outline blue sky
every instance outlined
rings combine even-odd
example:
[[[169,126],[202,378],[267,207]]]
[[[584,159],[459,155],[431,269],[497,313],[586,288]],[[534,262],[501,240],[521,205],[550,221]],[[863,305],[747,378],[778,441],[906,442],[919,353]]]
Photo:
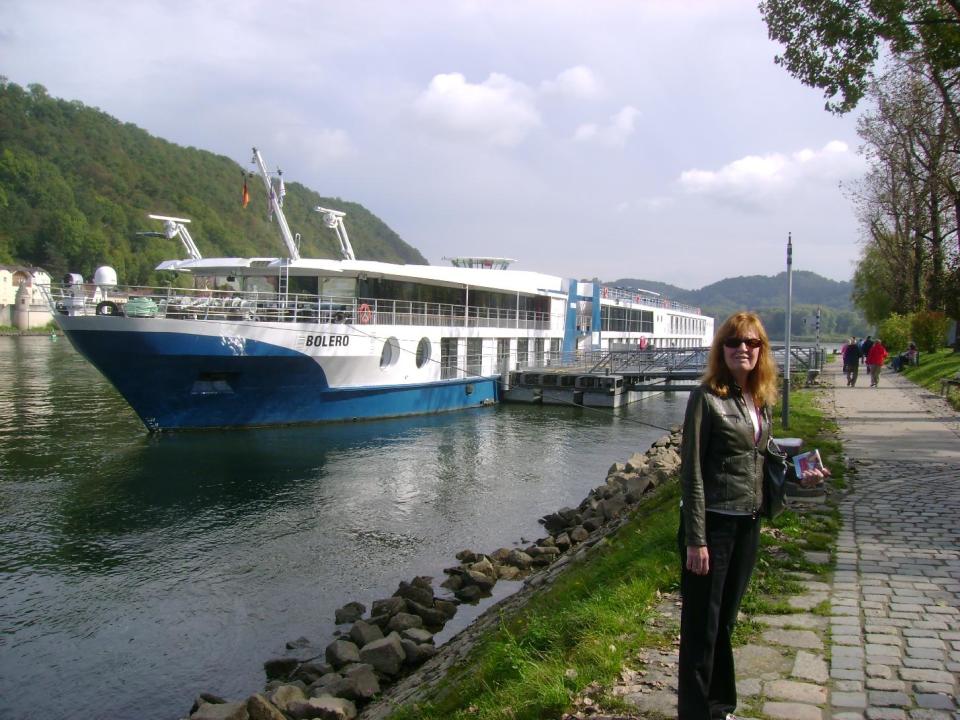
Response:
[[[253,144],[262,149],[268,164],[325,195],[361,202],[437,265],[450,255],[500,255],[517,259],[516,268],[574,277],[641,277],[695,289],[727,276],[776,273],[784,269],[787,232],[794,234],[794,267],[847,281],[859,252],[859,229],[848,188],[864,173],[854,118],[827,114],[821,92],[804,87],[772,62],[778,46],[769,41],[754,0],[514,0],[294,1],[70,0],[1,0],[0,5],[0,73],[18,84],[41,83],[57,97],[79,100],[173,142],[221,153],[247,165]]]

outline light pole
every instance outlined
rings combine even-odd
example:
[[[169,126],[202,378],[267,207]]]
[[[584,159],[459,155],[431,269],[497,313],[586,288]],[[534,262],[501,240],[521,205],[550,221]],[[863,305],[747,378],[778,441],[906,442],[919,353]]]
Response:
[[[782,428],[786,430],[789,426],[789,404],[790,382],[791,338],[792,292],[792,235],[788,232],[787,257],[787,287],[785,329],[785,345],[782,414]]]

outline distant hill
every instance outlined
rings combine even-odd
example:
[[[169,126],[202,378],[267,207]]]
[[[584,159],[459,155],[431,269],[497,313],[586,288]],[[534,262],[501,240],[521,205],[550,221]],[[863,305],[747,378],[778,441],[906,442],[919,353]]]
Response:
[[[772,335],[783,333],[786,301],[786,271],[774,276],[753,275],[724,279],[697,290],[688,290],[673,285],[642,279],[624,278],[603,284],[632,289],[644,289],[659,293],[668,299],[699,307],[702,312],[721,321],[738,310],[754,310],[760,315],[768,332]],[[815,334],[815,315],[818,306],[821,310],[821,335],[864,335],[870,331],[866,322],[851,302],[852,283],[831,280],[813,272],[794,270],[792,278],[792,335],[811,336]]]
[[[146,218],[149,213],[191,218],[190,231],[204,256],[280,256],[285,252],[276,225],[267,219],[265,191],[259,176],[248,180],[251,202],[245,210],[240,205],[244,168],[228,158],[197,149],[177,146],[81,103],[51,98],[42,86],[32,85],[25,89],[0,77],[0,262],[42,266],[57,278],[67,271],[78,271],[88,277],[100,263],[114,266],[125,285],[158,281],[154,268],[161,260],[186,256],[178,240],[136,237],[137,230],[160,230],[159,224]],[[318,205],[345,211],[352,245],[359,259],[428,264],[424,257],[363,206],[336,198],[325,198],[297,182],[287,182],[284,210],[292,231],[302,235],[301,253],[306,257],[339,258],[339,245],[334,232],[323,225],[321,216],[312,209]]]

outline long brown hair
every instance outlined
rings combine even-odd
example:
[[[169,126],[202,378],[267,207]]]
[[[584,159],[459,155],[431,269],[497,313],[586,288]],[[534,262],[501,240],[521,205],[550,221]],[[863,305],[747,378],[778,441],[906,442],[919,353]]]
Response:
[[[727,397],[735,381],[725,361],[723,342],[730,337],[742,337],[749,332],[754,332],[761,341],[757,363],[748,376],[744,391],[751,393],[757,406],[774,405],[777,397],[777,367],[774,361],[768,337],[758,316],[751,312],[738,312],[727,319],[716,332],[709,354],[707,368],[702,380],[720,397]]]

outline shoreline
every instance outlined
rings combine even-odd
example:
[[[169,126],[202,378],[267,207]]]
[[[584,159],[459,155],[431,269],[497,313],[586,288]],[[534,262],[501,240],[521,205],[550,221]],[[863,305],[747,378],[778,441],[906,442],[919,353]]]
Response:
[[[267,679],[264,689],[236,702],[201,692],[190,711],[189,719],[268,717],[272,719],[322,717],[370,720],[383,720],[402,703],[415,702],[445,678],[449,670],[464,659],[506,613],[514,613],[540,592],[552,586],[570,565],[583,562],[634,517],[634,513],[660,488],[675,480],[679,462],[679,426],[657,440],[644,453],[636,452],[625,462],[612,463],[604,483],[590,491],[577,508],[562,508],[540,519],[549,534],[531,544],[522,539],[511,549],[504,547],[488,554],[465,550],[457,553],[458,565],[443,569],[447,579],[440,585],[449,592],[434,596],[432,578],[418,577],[402,583],[391,598],[373,601],[368,617],[366,605],[354,601],[337,610],[338,629],[326,647],[304,638],[288,643],[289,655],[264,662]],[[476,604],[486,598],[498,580],[522,581],[522,586],[483,610],[474,620],[439,647],[433,647],[433,637],[462,603]]]

